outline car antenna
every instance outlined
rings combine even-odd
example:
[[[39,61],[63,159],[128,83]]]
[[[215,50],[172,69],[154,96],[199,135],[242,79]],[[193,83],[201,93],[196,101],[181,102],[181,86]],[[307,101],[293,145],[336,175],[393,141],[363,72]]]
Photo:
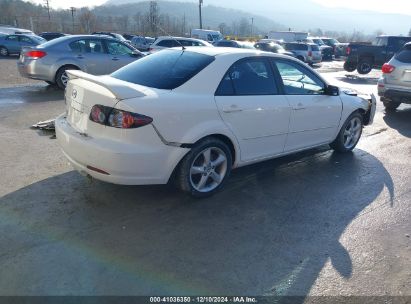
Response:
[[[175,41],[181,46],[183,51],[187,50],[186,49],[186,47],[179,41],[174,37],[171,35],[161,27],[159,26],[161,25],[156,24],[154,25],[167,36],[171,38],[171,39]]]

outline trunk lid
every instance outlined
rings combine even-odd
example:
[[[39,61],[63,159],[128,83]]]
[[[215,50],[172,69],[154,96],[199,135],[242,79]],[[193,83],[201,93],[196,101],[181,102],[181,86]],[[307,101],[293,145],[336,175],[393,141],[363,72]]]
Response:
[[[65,91],[65,98],[67,113],[67,120],[71,126],[79,132],[89,135],[102,135],[102,133],[107,127],[103,125],[92,122],[89,118],[92,107],[97,104],[114,108],[119,101],[126,99],[143,97],[146,96],[145,91],[150,89],[142,86],[136,85],[107,76],[95,76],[79,71],[67,71],[70,79]]]

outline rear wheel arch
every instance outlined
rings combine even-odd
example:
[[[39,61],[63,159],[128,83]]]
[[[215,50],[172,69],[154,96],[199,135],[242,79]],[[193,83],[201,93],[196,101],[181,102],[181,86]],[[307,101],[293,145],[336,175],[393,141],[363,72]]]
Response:
[[[73,64],[67,64],[58,68],[57,70],[54,78],[56,83],[57,83],[59,87],[63,89],[64,87],[61,82],[59,78],[61,72],[65,70],[73,69],[78,70],[82,70],[79,67]]]
[[[194,147],[201,142],[209,138],[214,138],[218,139],[223,142],[227,145],[231,153],[232,161],[232,165],[234,165],[239,161],[240,157],[240,152],[238,147],[234,144],[233,139],[232,139],[226,135],[217,133],[201,137],[200,139],[196,140],[196,142],[191,144],[182,144],[181,148],[186,148],[191,149],[184,154],[175,166],[170,176],[169,181],[170,182],[175,179],[176,173],[179,169],[181,163],[185,157],[191,150]]]

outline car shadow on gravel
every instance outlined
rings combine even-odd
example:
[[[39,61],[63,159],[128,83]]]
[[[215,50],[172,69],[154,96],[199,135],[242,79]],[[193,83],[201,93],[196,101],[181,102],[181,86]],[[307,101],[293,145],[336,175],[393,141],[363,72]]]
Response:
[[[222,192],[208,199],[196,200],[167,186],[118,186],[95,181],[91,183],[74,171],[49,178],[6,195],[0,199],[0,228],[3,232],[0,238],[0,276],[9,278],[0,282],[0,294],[59,295],[224,295],[299,295],[305,298],[328,260],[342,278],[349,279],[357,265],[351,260],[350,253],[339,241],[345,230],[386,188],[389,194],[386,203],[392,203],[394,196],[394,186],[390,175],[378,159],[364,151],[358,149],[352,154],[337,154],[322,148],[294,155],[235,170]]]
[[[402,105],[398,110],[394,111],[386,112],[383,118],[385,122],[389,127],[394,129],[404,136],[411,138],[411,107],[408,105]]]
[[[371,85],[375,85],[378,83],[379,77],[374,77],[360,76],[347,74],[345,77],[338,77],[336,78],[337,80],[351,84],[362,85],[367,85],[367,84]]]

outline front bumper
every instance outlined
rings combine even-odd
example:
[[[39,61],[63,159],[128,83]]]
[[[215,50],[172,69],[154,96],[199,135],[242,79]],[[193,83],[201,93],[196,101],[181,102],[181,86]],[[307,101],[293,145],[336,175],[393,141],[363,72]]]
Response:
[[[152,126],[148,126],[138,129],[138,132],[144,132],[144,142],[133,143],[107,139],[108,138],[94,138],[78,132],[66,120],[65,115],[61,115],[56,120],[55,124],[57,140],[62,149],[64,154],[70,162],[74,168],[84,175],[89,175],[99,180],[115,184],[130,185],[165,184],[167,183],[174,169],[180,161],[189,150],[184,148],[169,146],[163,143]],[[107,173],[105,174],[89,168],[96,168]]]

